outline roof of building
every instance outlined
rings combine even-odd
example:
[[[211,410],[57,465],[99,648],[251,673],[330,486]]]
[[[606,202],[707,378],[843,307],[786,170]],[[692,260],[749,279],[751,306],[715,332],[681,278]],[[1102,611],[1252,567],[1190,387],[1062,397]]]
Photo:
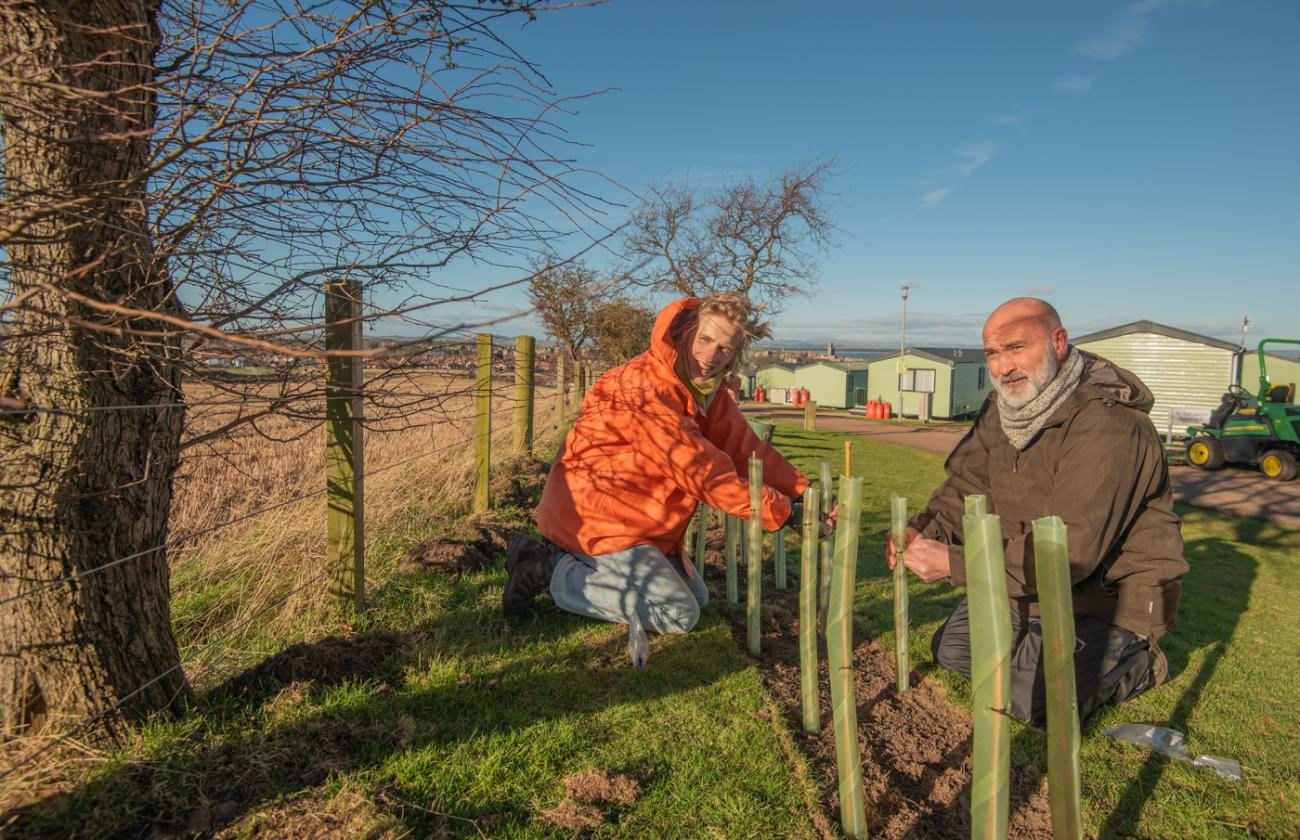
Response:
[[[800,369],[816,366],[824,366],[847,372],[866,370],[870,364],[865,360],[841,361],[819,360],[807,363],[799,366]]]
[[[796,366],[792,364],[781,362],[775,362],[762,365],[759,370],[774,368],[780,368],[790,372],[793,372],[796,368]]]
[[[1140,320],[1131,323],[1073,338],[1071,343],[1076,345],[1087,342],[1094,342],[1136,333],[1151,333],[1189,342],[1201,344],[1233,352],[1239,350],[1239,345],[1218,339],[1146,320]]]
[[[953,366],[959,363],[974,363],[985,364],[984,350],[977,348],[931,347],[907,347],[906,352],[910,355],[916,355]],[[871,359],[872,362],[898,357],[899,351],[894,351]]]

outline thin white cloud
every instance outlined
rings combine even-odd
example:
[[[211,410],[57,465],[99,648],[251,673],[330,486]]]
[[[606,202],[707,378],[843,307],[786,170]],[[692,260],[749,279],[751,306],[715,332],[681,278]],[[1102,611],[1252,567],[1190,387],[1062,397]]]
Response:
[[[921,206],[923,210],[931,210],[940,203],[953,191],[954,187],[945,187],[932,190],[923,195],[921,199]]]
[[[1057,92],[1081,94],[1089,92],[1098,76],[1084,76],[1076,74],[1070,74],[1059,78],[1053,83],[1053,87]]]
[[[1076,52],[1101,61],[1113,61],[1125,55],[1142,44],[1147,39],[1152,17],[1156,14],[1177,6],[1194,6],[1207,7],[1214,0],[1135,0],[1117,12],[1107,28],[1101,32],[1087,37],[1076,45]]]
[[[777,340],[761,343],[765,347],[789,343],[821,344],[829,340],[835,341],[838,349],[860,348],[889,349],[896,347],[901,337],[901,314],[897,311],[886,315],[829,320],[823,319],[813,320],[781,321],[773,325]],[[915,312],[909,308],[907,326],[907,344],[913,347],[952,347],[975,348],[982,346],[981,330],[988,312],[950,315]]]
[[[1076,51],[1091,58],[1106,61],[1115,60],[1129,52],[1144,41],[1149,27],[1149,17],[1122,17],[1113,21],[1109,27],[1103,32],[1085,39],[1076,46]]]
[[[991,115],[988,119],[989,124],[1011,127],[1016,127],[1020,126],[1030,113],[1030,109],[1022,107],[1012,112]]]
[[[1000,152],[1001,144],[995,141],[971,141],[958,146],[953,152],[960,160],[957,164],[933,172],[917,185],[941,183],[967,177],[990,162]],[[920,197],[920,210],[925,211],[933,209],[952,193],[956,186],[950,183],[945,185],[931,188]]]
[[[1049,285],[1036,285],[1021,290],[1021,293],[1028,296],[1044,296],[1052,294],[1055,290],[1053,286]]]
[[[968,142],[957,149],[956,154],[965,161],[957,167],[957,172],[962,176],[968,176],[989,162],[1000,151],[1000,144],[993,141]]]

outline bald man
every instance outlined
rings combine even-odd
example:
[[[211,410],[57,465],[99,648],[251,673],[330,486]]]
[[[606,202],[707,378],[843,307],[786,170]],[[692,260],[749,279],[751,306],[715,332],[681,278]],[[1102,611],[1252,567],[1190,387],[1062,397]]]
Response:
[[[1067,524],[1077,641],[1075,660],[1081,720],[1106,702],[1122,702],[1165,680],[1169,669],[1157,642],[1173,622],[1186,569],[1178,516],[1174,513],[1164,449],[1147,414],[1154,400],[1139,378],[1103,359],[1071,347],[1056,310],[1044,300],[1018,297],[999,306],[984,323],[983,341],[993,388],[976,423],[946,461],[947,478],[907,530],[903,564],[927,582],[948,578],[955,586],[965,584],[962,520],[966,495],[985,495],[990,511],[1001,519],[1013,635],[1011,715],[1039,727],[1045,720],[1041,630],[1033,560],[1032,521],[1056,514]],[[964,599],[932,639],[934,657],[944,667],[970,676],[970,649],[967,605]],[[892,540],[886,541],[890,568],[897,562]]]

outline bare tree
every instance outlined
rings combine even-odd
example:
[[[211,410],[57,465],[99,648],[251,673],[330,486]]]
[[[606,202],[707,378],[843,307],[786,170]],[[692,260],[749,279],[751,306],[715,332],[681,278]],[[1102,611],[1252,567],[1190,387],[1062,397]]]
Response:
[[[834,159],[797,165],[762,184],[750,178],[708,193],[683,185],[653,187],[634,212],[625,247],[630,259],[651,261],[639,280],[652,289],[686,295],[704,295],[724,291],[740,291],[776,310],[791,295],[808,293],[814,284],[819,256],[829,245],[834,228],[825,206],[828,184],[833,175]]]
[[[592,336],[593,314],[599,308],[604,289],[594,270],[579,261],[563,265],[546,265],[536,271],[529,284],[530,298],[548,334],[553,337],[567,360],[571,362],[578,359],[583,348]]]
[[[344,275],[366,282],[369,318],[395,315],[436,328],[431,307],[482,293],[440,284],[438,270],[465,254],[491,264],[514,264],[557,234],[598,222],[601,205],[568,162],[546,150],[565,105],[539,73],[496,34],[504,19],[532,20],[545,2],[489,0],[475,4],[357,0],[312,5],[280,0],[0,0],[0,118],[3,122],[3,202],[0,206],[0,463],[0,707],[8,731],[33,731],[51,720],[111,728],[114,721],[181,706],[190,692],[169,626],[168,515],[185,417],[184,377],[205,378],[238,398],[249,386],[213,374],[198,358],[234,347],[263,355],[282,375],[258,386],[271,410],[318,391],[320,283]],[[242,413],[232,424],[255,422],[259,412]]]
[[[656,313],[625,298],[616,298],[601,306],[592,313],[591,328],[594,355],[607,367],[619,365],[644,352],[649,348]]]

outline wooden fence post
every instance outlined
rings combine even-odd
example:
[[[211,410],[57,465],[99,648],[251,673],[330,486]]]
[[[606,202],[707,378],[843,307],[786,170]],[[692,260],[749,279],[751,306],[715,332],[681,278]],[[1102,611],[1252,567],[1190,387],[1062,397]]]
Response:
[[[531,336],[520,336],[516,339],[515,362],[516,399],[515,412],[514,443],[516,451],[531,455],[533,440],[534,406],[534,375],[535,339]]]
[[[555,353],[555,385],[558,397],[558,421],[561,427],[565,424],[567,411],[567,398],[565,384],[566,377],[564,355],[562,349],[557,346]]]
[[[492,338],[491,334],[477,334],[477,367],[475,388],[476,432],[474,449],[476,482],[472,509],[474,513],[483,513],[489,510],[491,503],[489,490],[490,474]]]
[[[816,422],[817,402],[809,400],[804,407],[804,429],[810,431],[816,430]]]
[[[361,395],[364,387],[364,361],[359,357],[330,356],[326,362],[326,433],[327,565],[331,572],[333,594],[339,598],[346,610],[349,606],[359,613],[364,608],[364,456]],[[361,285],[358,280],[331,280],[325,282],[325,350],[353,350],[362,348]]]

